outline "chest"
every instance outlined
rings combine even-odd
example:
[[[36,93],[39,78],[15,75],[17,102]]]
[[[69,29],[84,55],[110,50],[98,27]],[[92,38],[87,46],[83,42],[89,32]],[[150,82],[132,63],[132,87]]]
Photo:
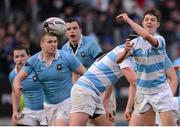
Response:
[[[45,63],[40,63],[42,64],[37,65],[35,71],[36,69],[36,73],[38,76],[39,80],[44,81],[57,80],[55,81],[59,80],[63,80],[67,77],[66,76],[71,74],[72,72],[71,73],[71,68],[67,65],[69,64],[67,64],[62,61],[52,61],[51,65],[50,66],[46,66]]]

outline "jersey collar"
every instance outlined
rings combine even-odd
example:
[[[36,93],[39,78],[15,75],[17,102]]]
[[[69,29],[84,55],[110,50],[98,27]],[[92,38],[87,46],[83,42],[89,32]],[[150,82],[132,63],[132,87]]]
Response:
[[[81,33],[80,39],[78,43],[78,47],[76,48],[78,48],[82,45],[83,41],[83,35]],[[68,40],[68,46],[71,50],[70,42]]]
[[[42,62],[46,62],[45,61],[42,56],[42,51],[41,51],[38,56],[38,60],[39,58]],[[54,60],[57,60],[60,55],[60,54],[57,49],[56,52]]]

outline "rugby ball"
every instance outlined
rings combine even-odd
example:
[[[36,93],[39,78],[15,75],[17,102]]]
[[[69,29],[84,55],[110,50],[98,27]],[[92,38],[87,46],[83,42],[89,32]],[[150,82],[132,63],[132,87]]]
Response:
[[[62,18],[55,17],[51,17],[47,19],[43,22],[43,27],[45,31],[46,32],[57,35],[61,35],[65,33],[66,31],[66,26],[64,20],[60,19]]]

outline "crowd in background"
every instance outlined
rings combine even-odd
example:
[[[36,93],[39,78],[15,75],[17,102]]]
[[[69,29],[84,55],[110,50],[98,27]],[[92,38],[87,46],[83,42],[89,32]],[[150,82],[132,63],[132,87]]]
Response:
[[[12,50],[14,46],[20,43],[25,45],[30,48],[31,54],[37,53],[40,49],[38,43],[40,31],[43,29],[42,23],[46,18],[54,16],[59,17],[65,20],[70,17],[75,17],[81,21],[83,26],[83,34],[88,35],[98,40],[102,47],[105,53],[106,52],[114,48],[116,45],[124,43],[125,38],[127,37],[130,32],[132,32],[129,26],[116,23],[115,18],[119,13],[123,12],[127,12],[133,20],[140,24],[142,15],[144,11],[149,8],[158,8],[162,14],[161,27],[160,25],[159,33],[165,38],[166,42],[167,52],[172,61],[177,57],[175,48],[180,44],[180,1],[178,0],[24,0],[5,0],[1,1],[0,8],[0,77],[1,87],[2,85],[6,86],[8,83],[8,75],[14,66],[12,55]],[[60,44],[60,48],[66,38],[64,38]]]

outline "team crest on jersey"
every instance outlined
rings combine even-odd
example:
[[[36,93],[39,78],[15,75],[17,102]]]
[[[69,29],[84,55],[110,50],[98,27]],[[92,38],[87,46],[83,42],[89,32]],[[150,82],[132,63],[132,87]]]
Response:
[[[62,65],[61,64],[57,64],[57,70],[61,70],[62,69]]]
[[[81,52],[81,56],[84,57],[86,56],[85,52]]]
[[[35,76],[33,76],[33,81],[37,81],[37,77]]]

